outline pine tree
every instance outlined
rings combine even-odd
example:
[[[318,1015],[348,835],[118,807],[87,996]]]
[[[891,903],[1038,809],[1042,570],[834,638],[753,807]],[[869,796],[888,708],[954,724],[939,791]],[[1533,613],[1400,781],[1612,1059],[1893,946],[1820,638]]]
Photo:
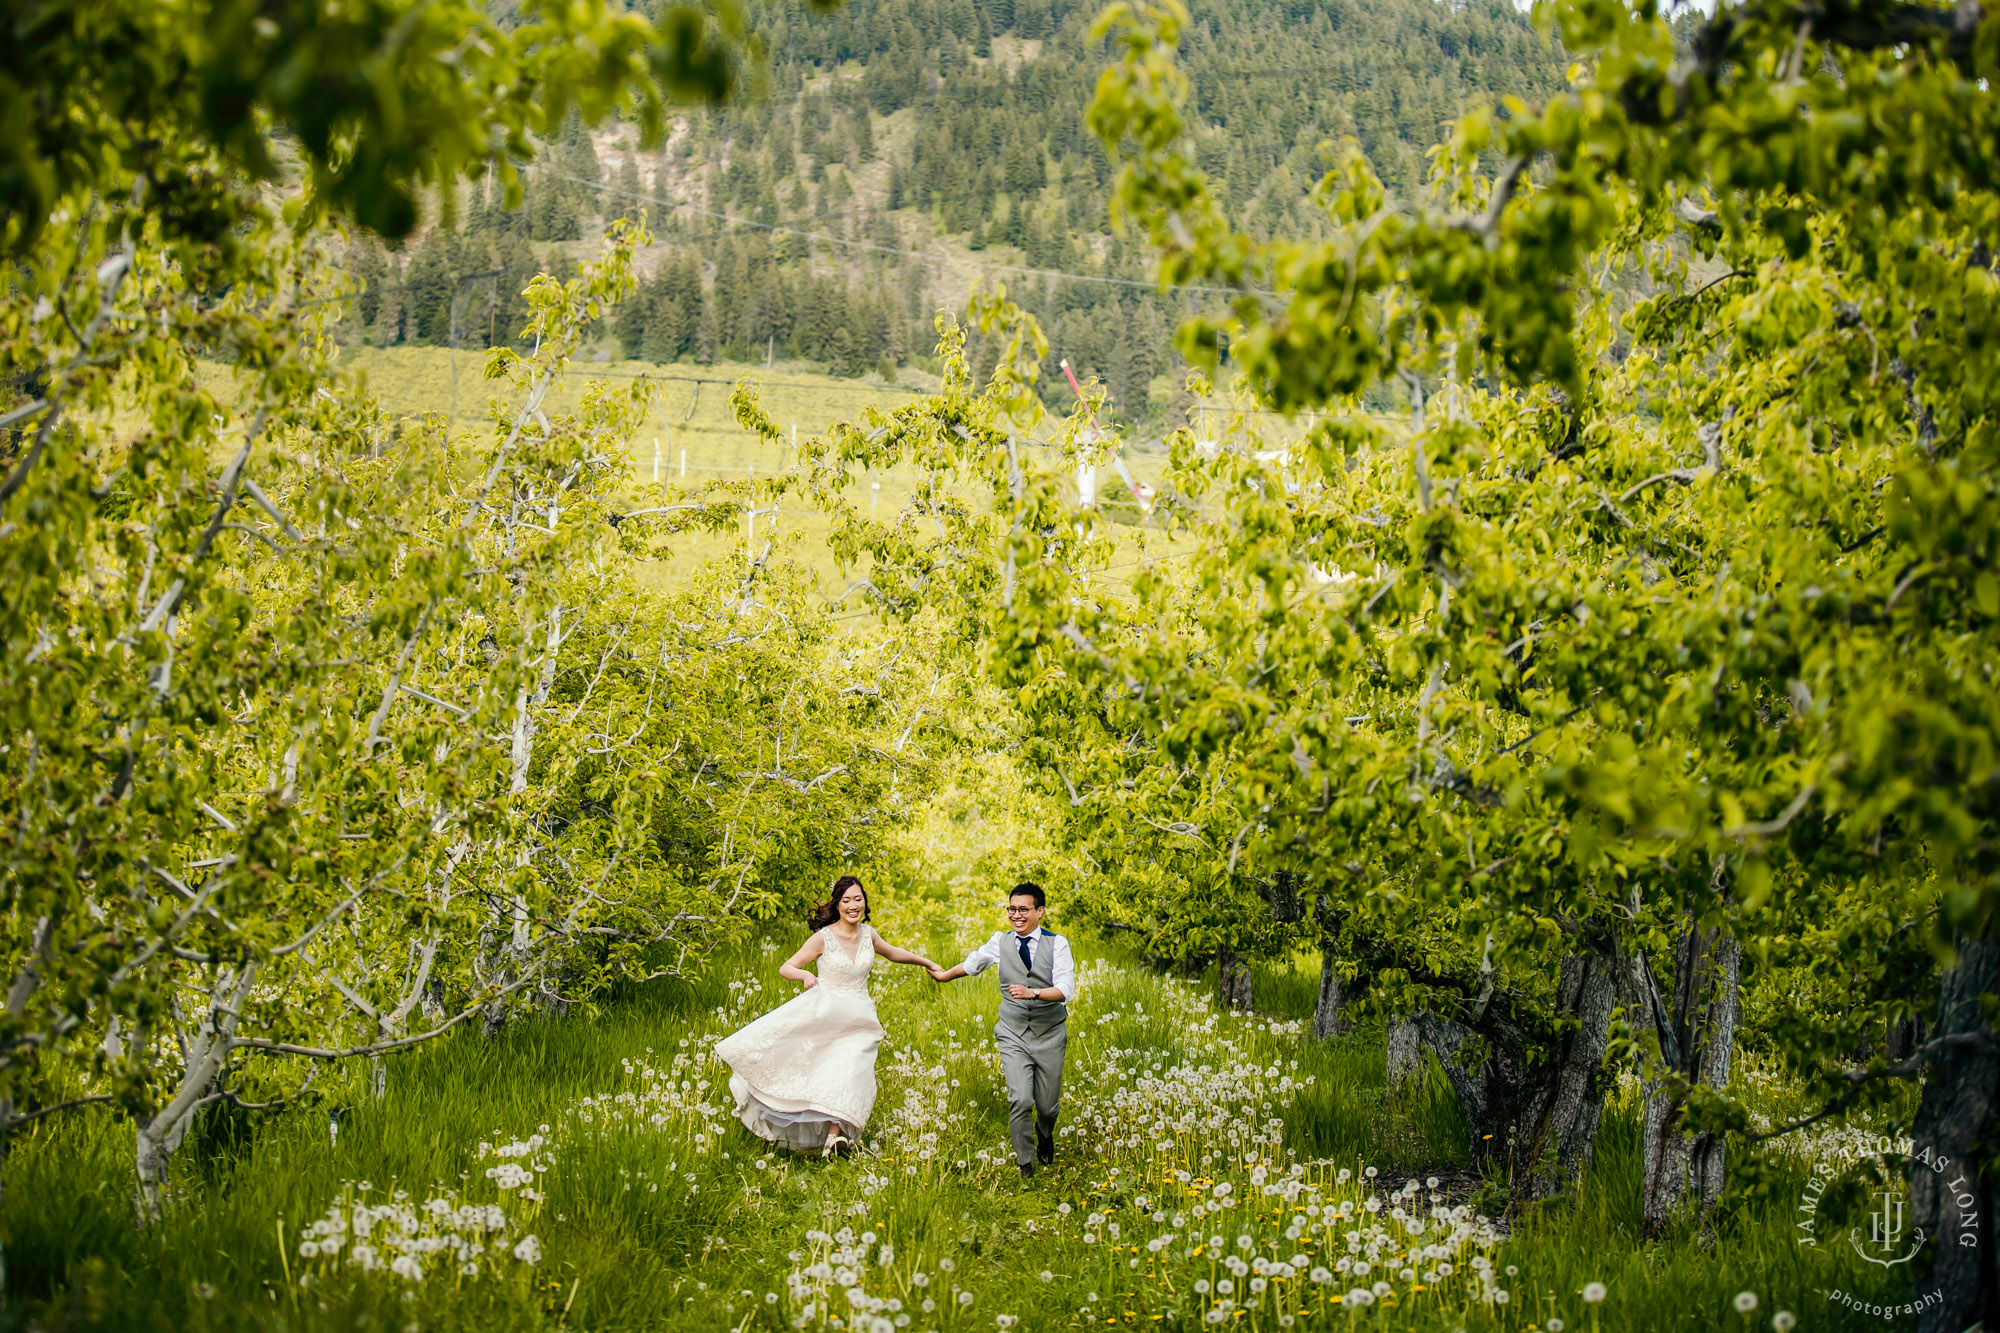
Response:
[[[388,280],[384,285],[382,297],[372,329],[370,341],[375,347],[389,347],[402,342],[404,335],[404,294],[400,286],[402,275],[393,255],[385,265],[385,276]]]
[[[634,292],[618,307],[614,320],[615,333],[624,356],[628,359],[638,358],[646,351],[649,335],[658,322],[660,298],[663,284],[661,278],[657,275],[650,280],[641,281]]]
[[[489,319],[494,341],[500,345],[512,345],[519,339],[528,316],[525,289],[542,268],[523,228],[515,224],[506,230],[495,245],[494,266],[501,268],[498,302]]]
[[[848,329],[843,325],[833,329],[826,347],[826,356],[829,373],[838,376],[849,377],[859,374],[858,355],[853,337]]]
[[[712,364],[717,358],[717,339],[712,305],[705,302],[699,318],[695,357],[698,363],[705,365]]]
[[[629,151],[623,153],[617,184],[619,193],[610,200],[605,211],[634,218],[638,217],[641,210],[648,208],[635,154]],[[650,211],[657,213],[659,208],[653,207]]]
[[[450,233],[435,229],[419,246],[412,257],[404,279],[404,300],[409,319],[408,337],[412,342],[445,345],[454,294],[452,240]]]
[[[383,298],[382,287],[386,281],[386,267],[379,244],[370,237],[363,235],[354,238],[346,248],[346,270],[361,286],[361,292],[349,307],[342,323],[355,325],[357,337],[365,337],[377,320]]]
[[[602,180],[602,167],[592,139],[579,114],[573,110],[567,120],[555,158],[559,170],[565,175],[579,178],[593,183]]]
[[[870,115],[866,104],[849,105],[847,119],[847,135],[850,151],[850,165],[857,166],[875,160],[876,148]]]

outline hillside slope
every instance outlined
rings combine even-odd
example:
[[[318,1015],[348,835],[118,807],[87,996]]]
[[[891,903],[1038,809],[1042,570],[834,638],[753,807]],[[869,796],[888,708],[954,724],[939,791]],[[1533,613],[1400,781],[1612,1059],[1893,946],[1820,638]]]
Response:
[[[493,187],[475,192],[403,254],[361,240],[350,264],[376,290],[355,305],[346,335],[358,343],[481,346],[520,324],[519,288],[541,267],[562,268],[614,217],[646,213],[659,241],[643,259],[647,282],[616,328],[620,355],[660,362],[806,360],[846,376],[926,362],[938,310],[959,311],[974,286],[1001,283],[1040,316],[1059,356],[1105,383],[1121,418],[1159,425],[1178,404],[1155,380],[1171,368],[1170,331],[1192,300],[1153,292],[1144,253],[1109,230],[1106,193],[1114,168],[1082,123],[1104,53],[1087,35],[1096,7],[1071,0],[852,0],[826,16],[791,6],[759,13],[769,66],[744,104],[682,115],[662,144],[647,150],[630,124],[587,133],[576,124],[528,170],[521,207],[508,209]],[[1310,234],[1316,221],[1309,195],[1328,144],[1354,138],[1393,190],[1406,197],[1421,187],[1426,151],[1463,108],[1510,93],[1536,99],[1560,80],[1562,58],[1509,2],[1214,0],[1197,10],[1182,53],[1193,83],[1189,120],[1198,157],[1247,227],[1272,234]]]

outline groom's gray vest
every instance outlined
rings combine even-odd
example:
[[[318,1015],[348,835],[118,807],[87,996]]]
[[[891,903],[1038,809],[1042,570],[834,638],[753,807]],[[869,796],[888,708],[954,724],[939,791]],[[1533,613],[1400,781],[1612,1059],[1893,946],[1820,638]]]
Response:
[[[1043,929],[1034,938],[1032,969],[1022,967],[1017,937],[1010,932],[995,969],[1001,989],[999,1025],[1031,1037],[1045,1037],[1063,1032],[1068,1008],[1064,1001],[1022,1000],[1012,998],[1007,988],[1012,985],[1024,985],[1037,990],[1053,989],[1053,941],[1058,937]]]

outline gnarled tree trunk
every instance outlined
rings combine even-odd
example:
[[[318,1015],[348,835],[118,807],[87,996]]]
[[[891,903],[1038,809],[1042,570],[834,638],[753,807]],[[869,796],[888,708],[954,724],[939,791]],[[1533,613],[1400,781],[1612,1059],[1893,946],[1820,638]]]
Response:
[[[209,1004],[194,1032],[184,1043],[183,1071],[179,1087],[165,1105],[136,1121],[134,1152],[138,1204],[142,1221],[159,1220],[171,1158],[183,1141],[197,1111],[220,1096],[213,1089],[229,1062],[244,1005],[259,967],[254,960],[238,970],[224,969],[211,987]]]
[[[1892,1022],[1888,1025],[1886,1036],[1887,1058],[1893,1063],[1910,1059],[1925,1039],[1924,1020],[1917,1016],[1912,1016]]]
[[[1470,1130],[1472,1166],[1482,1171],[1511,1178],[1515,1204],[1544,1198],[1568,1188],[1592,1157],[1606,1083],[1603,1068],[1623,963],[1614,941],[1604,940],[1563,958],[1549,1035],[1537,1039],[1517,1013],[1513,996],[1497,990],[1465,1006],[1456,1019],[1421,1013],[1412,1018],[1424,1046],[1437,1054],[1450,1080]],[[1471,1068],[1459,1052],[1470,1049],[1479,1062]]]
[[[1248,961],[1224,949],[1218,953],[1218,998],[1225,1007],[1247,1012],[1252,1006],[1252,978]]]
[[[1717,1134],[1686,1132],[1683,1123],[1690,1092],[1697,1084],[1721,1090],[1728,1082],[1738,1015],[1741,944],[1719,928],[1705,929],[1690,921],[1677,939],[1672,997],[1663,1001],[1643,964],[1637,970],[1659,1042],[1659,1062],[1648,1061],[1643,1144],[1643,1233],[1650,1239],[1661,1235],[1691,1196],[1704,1217],[1720,1197],[1725,1178],[1724,1140]]]
[[[1318,993],[1313,1015],[1313,1030],[1316,1037],[1323,1040],[1350,1031],[1352,1023],[1345,1013],[1347,994],[1336,967],[1336,953],[1331,945],[1322,946],[1322,963]]]
[[[1925,1247],[1917,1262],[1929,1266],[1915,1278],[1920,1290],[1939,1292],[1940,1299],[1917,1313],[1918,1333],[1956,1333],[1973,1327],[2000,1328],[2000,1245],[1996,1245],[1992,1224],[2000,1190],[1988,1161],[2000,1136],[2000,1055],[1981,998],[2000,994],[2000,939],[1961,936],[1956,942],[1958,960],[1942,977],[1935,1038],[1943,1044],[1928,1068],[1913,1135],[1915,1142],[1949,1161],[1941,1172],[1913,1163],[1911,1185],[1912,1225],[1939,1242]]]
[[[540,729],[537,711],[545,704],[554,682],[560,649],[565,637],[562,630],[564,608],[558,604],[551,612],[537,679],[532,690],[524,686],[517,692],[510,748],[510,795],[520,796],[528,791],[534,744]],[[507,984],[518,980],[528,968],[531,939],[528,900],[523,894],[514,893],[505,907],[496,906],[493,925],[486,938],[499,944],[489,960],[494,979]],[[482,1035],[490,1037],[498,1033],[506,1021],[509,1006],[504,996],[491,1001],[481,1018]],[[525,871],[533,856],[525,846],[519,853],[519,866]]]
[[[1425,1012],[1398,1018],[1388,1026],[1386,1045],[1386,1081],[1392,1097],[1422,1071],[1423,1052],[1428,1046],[1444,1061],[1461,1046],[1467,1034],[1458,1024],[1438,1020]],[[1426,1033],[1426,1024],[1432,1025],[1432,1032]]]
[[[1353,1025],[1345,1010],[1354,996],[1362,988],[1344,983],[1338,971],[1338,944],[1336,934],[1339,923],[1326,893],[1321,891],[1314,901],[1313,914],[1321,932],[1321,968],[1319,988],[1313,1016],[1313,1029],[1316,1037],[1323,1040],[1346,1033]]]

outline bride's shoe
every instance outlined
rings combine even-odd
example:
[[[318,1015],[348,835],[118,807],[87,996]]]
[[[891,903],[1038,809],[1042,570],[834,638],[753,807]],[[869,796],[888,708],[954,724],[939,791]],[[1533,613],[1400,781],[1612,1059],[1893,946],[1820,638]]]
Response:
[[[822,1153],[823,1158],[839,1156],[844,1157],[850,1154],[853,1149],[853,1143],[843,1135],[836,1133],[827,1140]]]

